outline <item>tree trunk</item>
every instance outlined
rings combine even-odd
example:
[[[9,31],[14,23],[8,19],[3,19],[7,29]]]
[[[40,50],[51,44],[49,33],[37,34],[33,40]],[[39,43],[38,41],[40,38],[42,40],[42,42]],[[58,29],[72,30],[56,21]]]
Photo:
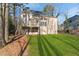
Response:
[[[17,27],[16,24],[17,26],[15,17],[16,11],[15,13],[16,9],[16,4],[14,2],[13,7],[13,11],[14,9],[13,14],[15,15],[13,15],[15,27],[15,36],[17,31]]]
[[[5,47],[7,40],[8,42],[8,4],[4,3],[2,4],[1,5],[1,19],[2,25],[1,23],[2,28],[1,26],[2,30],[2,45],[4,45]]]
[[[3,41],[4,45],[6,45],[5,34],[5,4],[3,2],[2,7],[2,14],[1,12],[2,16],[2,21],[3,33]]]
[[[4,46],[5,44],[5,42],[3,34],[3,14],[2,7],[2,3],[0,6],[1,7],[0,12],[0,47]]]
[[[5,6],[6,10],[5,11],[5,39],[7,43],[8,41],[8,4],[6,2]]]

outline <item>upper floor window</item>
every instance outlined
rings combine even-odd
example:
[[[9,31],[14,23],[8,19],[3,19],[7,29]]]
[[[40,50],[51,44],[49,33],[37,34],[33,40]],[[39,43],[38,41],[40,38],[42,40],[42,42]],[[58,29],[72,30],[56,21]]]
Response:
[[[40,26],[47,26],[47,22],[40,22]]]

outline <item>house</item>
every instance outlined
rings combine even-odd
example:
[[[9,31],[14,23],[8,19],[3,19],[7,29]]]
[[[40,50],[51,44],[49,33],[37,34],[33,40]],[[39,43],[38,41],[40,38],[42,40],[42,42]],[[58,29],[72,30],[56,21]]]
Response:
[[[67,29],[71,31],[71,32],[78,33],[79,31],[79,15],[76,15],[72,17],[67,20],[69,25],[64,27],[66,28],[64,29]],[[65,22],[64,21],[64,23],[65,23]]]
[[[57,18],[52,16],[47,16],[42,13],[43,12],[31,10],[28,8],[26,9],[24,9],[21,15],[21,19],[23,20],[23,28],[26,33],[30,32],[28,33],[31,34],[39,34],[37,33],[44,34],[57,34]]]
[[[70,18],[69,19],[70,23],[70,27],[73,29],[79,29],[79,15],[76,15]]]

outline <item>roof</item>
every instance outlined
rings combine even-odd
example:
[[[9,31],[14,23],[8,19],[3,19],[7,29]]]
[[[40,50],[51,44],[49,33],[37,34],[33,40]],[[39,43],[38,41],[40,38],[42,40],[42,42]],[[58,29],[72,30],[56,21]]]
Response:
[[[76,15],[68,19],[69,20],[74,21],[78,19],[79,17],[79,15]]]
[[[30,10],[32,14],[33,13],[35,15],[40,15],[44,14],[40,11]]]
[[[41,11],[31,10],[29,8],[29,10],[32,14],[36,16],[40,15],[46,17],[51,17],[55,18],[57,17],[47,15]],[[24,11],[25,11],[25,10],[24,9]]]

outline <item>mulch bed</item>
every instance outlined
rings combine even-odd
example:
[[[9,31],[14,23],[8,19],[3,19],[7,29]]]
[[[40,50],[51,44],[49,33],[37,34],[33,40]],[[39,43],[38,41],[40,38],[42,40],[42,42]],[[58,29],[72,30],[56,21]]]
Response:
[[[4,47],[0,49],[0,56],[18,56],[18,55],[27,43],[27,39],[26,38],[28,37],[24,36],[22,37],[21,38],[14,41],[10,43]],[[27,53],[27,51],[25,55],[29,54]]]

